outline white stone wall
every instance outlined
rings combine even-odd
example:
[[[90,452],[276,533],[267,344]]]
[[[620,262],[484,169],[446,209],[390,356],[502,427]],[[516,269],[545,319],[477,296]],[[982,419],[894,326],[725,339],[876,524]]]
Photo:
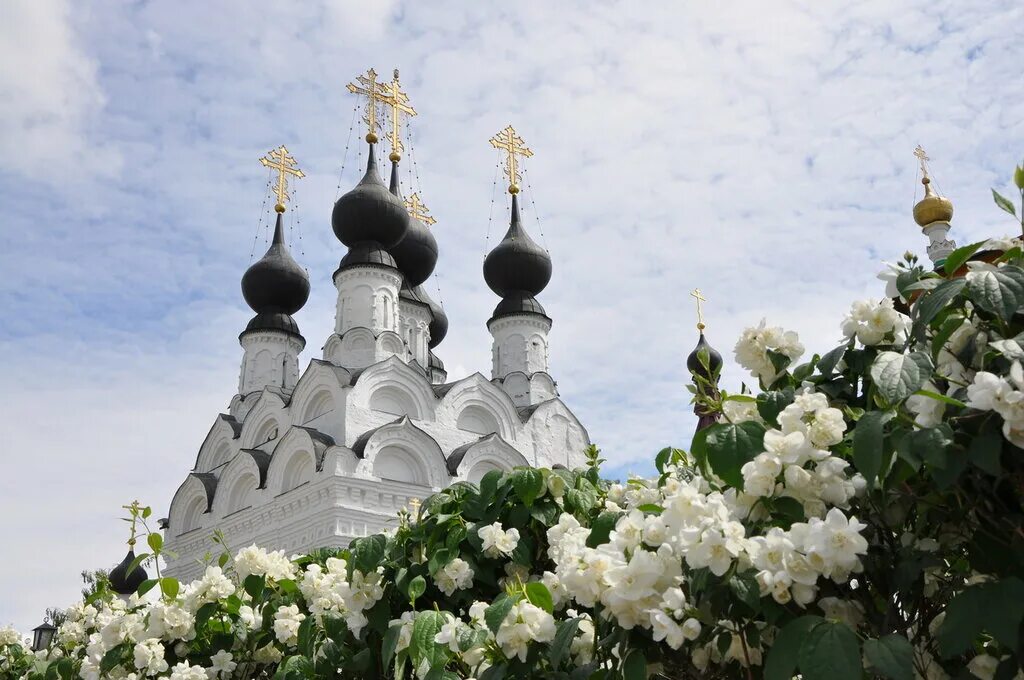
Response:
[[[519,408],[539,403],[556,395],[553,382],[548,386],[536,384],[532,379],[533,374],[548,374],[548,333],[551,327],[551,320],[537,314],[522,314],[497,318],[487,325],[493,337],[492,352],[492,378],[500,383]]]
[[[262,330],[243,333],[239,341],[244,351],[240,372],[238,394],[245,395],[259,391],[268,386],[272,386],[287,390],[293,389],[298,380],[298,356],[305,343],[293,335],[279,331]]]
[[[401,335],[412,359],[418,362],[420,366],[425,368],[429,367],[428,346],[430,338],[429,327],[431,319],[429,307],[400,298],[399,308],[400,312]]]
[[[344,269],[335,275],[334,282],[338,291],[335,332],[342,336],[349,330],[355,328],[367,328],[377,335],[384,331],[399,332],[400,328],[399,315],[399,292],[402,280],[400,273],[390,268],[367,266],[356,266]]]

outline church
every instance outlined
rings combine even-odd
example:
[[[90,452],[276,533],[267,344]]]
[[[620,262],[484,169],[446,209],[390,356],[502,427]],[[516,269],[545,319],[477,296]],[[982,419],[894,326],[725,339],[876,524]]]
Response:
[[[553,322],[537,298],[552,277],[552,258],[525,230],[519,211],[520,159],[533,155],[510,125],[489,141],[504,154],[511,201],[508,231],[483,261],[483,279],[499,299],[486,325],[493,338],[490,378],[479,372],[450,379],[436,351],[448,332],[448,318],[423,287],[440,257],[429,217],[416,193],[404,200],[398,180],[403,148],[399,119],[416,114],[395,73],[391,82],[381,82],[372,68],[348,87],[364,99],[368,150],[365,176],[334,203],[331,221],[334,234],[346,249],[333,276],[336,295],[334,332],[323,341],[321,357],[311,357],[300,371],[306,341],[295,318],[311,294],[309,277],[288,249],[283,220],[289,198],[288,182],[304,175],[284,145],[260,160],[275,174],[276,222],[269,250],[241,276],[242,295],[255,314],[239,335],[242,355],[238,388],[225,413],[217,414],[188,474],[174,495],[164,526],[166,548],[174,554],[166,573],[184,580],[201,574],[204,555],[220,551],[210,539],[219,530],[232,551],[254,543],[294,555],[320,547],[343,547],[352,540],[395,525],[397,513],[456,481],[478,481],[486,472],[524,466],[573,468],[584,464],[588,432],[560,398],[548,364],[548,335]],[[382,119],[390,122],[390,183],[385,185],[376,161]]]

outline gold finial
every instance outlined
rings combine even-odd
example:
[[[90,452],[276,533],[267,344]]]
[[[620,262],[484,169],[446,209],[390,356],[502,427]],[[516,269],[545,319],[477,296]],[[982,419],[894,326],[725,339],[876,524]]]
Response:
[[[286,203],[289,199],[287,180],[287,174],[299,179],[306,175],[297,167],[295,159],[290,154],[285,146],[281,146],[268,152],[266,156],[259,159],[262,165],[278,173],[277,183],[274,190],[277,200],[275,207],[276,212],[284,213],[286,209]]]
[[[532,157],[533,152],[525,146],[524,140],[517,133],[510,124],[489,140],[491,145],[506,152],[505,174],[509,177],[510,184],[508,190],[511,195],[519,193],[518,183],[521,178],[518,168],[517,155],[525,158]]]
[[[124,509],[128,510],[130,513],[130,518],[126,520],[130,522],[131,536],[127,543],[129,547],[133,548],[135,546],[138,533],[137,532],[137,521],[143,509],[138,500],[133,500],[131,504],[120,506]]]
[[[702,303],[707,301],[704,297],[699,289],[699,287],[690,293],[690,296],[694,298],[696,303],[697,315],[698,322],[697,327],[698,331],[702,331],[706,328],[704,321]]]
[[[918,144],[913,153],[919,160],[922,176],[921,181],[925,188],[925,196],[913,207],[913,215],[915,220],[922,228],[936,222],[949,222],[953,215],[953,204],[948,199],[940,196],[933,190],[927,164],[930,159],[922,147]]]
[[[414,192],[411,197],[405,200],[405,204],[410,216],[429,226],[435,224],[438,220],[429,214],[429,210],[419,197],[418,192]]]
[[[401,154],[404,148],[400,135],[400,118],[402,114],[414,117],[417,113],[410,104],[408,95],[400,89],[399,76],[399,69],[394,69],[392,82],[382,86],[383,94],[379,97],[383,104],[391,109],[390,119],[391,127],[388,137],[391,145],[390,160],[397,163],[401,158]]]
[[[376,131],[379,124],[380,105],[386,95],[385,86],[377,82],[377,74],[371,67],[365,75],[358,76],[355,81],[347,85],[348,91],[355,94],[366,96],[367,100],[366,107],[363,119],[368,125],[368,132],[365,138],[371,145],[379,140]]]

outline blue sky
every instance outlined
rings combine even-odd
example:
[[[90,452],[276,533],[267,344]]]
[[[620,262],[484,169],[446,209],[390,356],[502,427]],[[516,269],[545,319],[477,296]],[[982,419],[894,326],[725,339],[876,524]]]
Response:
[[[484,323],[496,299],[482,283],[481,262],[506,220],[500,192],[489,224],[497,158],[487,139],[512,122],[536,154],[527,164],[526,226],[554,255],[554,278],[541,299],[554,319],[550,361],[563,396],[603,448],[614,473],[643,472],[660,446],[687,443],[693,427],[683,363],[695,340],[691,288],[706,294],[710,341],[728,356],[739,330],[763,318],[798,331],[811,352],[835,346],[839,321],[852,299],[882,294],[874,273],[909,248],[923,254],[924,240],[909,213],[920,192],[912,150],[919,142],[929,151],[938,188],[956,203],[953,236],[963,243],[1014,229],[992,203],[988,187],[1004,187],[1024,152],[1024,102],[1020,82],[1024,9],[1019,2],[663,3],[643,9],[627,3],[313,2],[95,2],[13,0],[0,9],[0,197],[4,206],[0,260],[0,383],[5,395],[0,417],[0,542],[11,559],[0,562],[0,621],[31,629],[46,607],[73,599],[80,569],[110,566],[124,551],[118,506],[137,496],[162,514],[215,416],[234,394],[240,353],[236,338],[249,316],[237,284],[258,238],[267,176],[256,159],[273,146],[286,143],[309,176],[297,186],[292,248],[311,274],[312,298],[297,318],[314,357],[332,328],[334,297],[330,276],[343,252],[328,226],[347,144],[342,191],[356,182],[362,144],[350,128],[355,103],[343,86],[371,65],[382,75],[397,67],[420,115],[411,121],[419,178],[406,176],[406,193],[419,188],[436,218],[441,255],[436,280],[453,325],[439,352],[454,378],[489,366],[490,341]],[[730,364],[723,382],[735,388],[745,377]]]

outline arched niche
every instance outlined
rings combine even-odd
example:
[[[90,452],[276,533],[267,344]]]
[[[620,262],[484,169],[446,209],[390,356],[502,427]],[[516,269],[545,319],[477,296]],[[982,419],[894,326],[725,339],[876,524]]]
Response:
[[[291,490],[311,481],[315,472],[316,464],[313,455],[307,451],[297,451],[290,456],[284,468],[281,491],[283,493]]]
[[[227,499],[223,515],[227,515],[237,511],[251,506],[255,500],[258,483],[258,477],[254,474],[250,472],[246,472],[233,481],[232,485],[228,489]]]
[[[427,433],[413,425],[408,416],[365,433],[353,445],[352,450],[362,461],[358,469],[377,477],[439,488],[447,486],[449,479],[445,458],[437,442]]]
[[[415,370],[395,355],[364,369],[358,376],[349,399],[354,405],[396,415],[405,415],[420,420],[433,420],[436,403],[436,399],[432,387],[425,375]]]
[[[484,404],[474,403],[464,407],[458,416],[456,424],[459,429],[482,435],[497,433],[501,431],[501,425],[497,415]]]
[[[384,385],[379,387],[370,395],[369,409],[400,416],[407,416],[417,419],[422,419],[414,395],[410,391],[399,385]]]
[[[489,460],[482,460],[473,465],[469,470],[465,480],[478,485],[482,479],[488,472],[495,471],[499,471],[506,472],[508,469],[493,461]]]
[[[466,430],[484,435],[483,430],[496,431],[501,437],[509,441],[515,440],[520,423],[517,408],[508,394],[502,389],[476,373],[457,382],[448,389],[439,406],[438,411],[452,426],[462,429],[462,425],[474,428]]]
[[[199,449],[194,467],[197,472],[208,472],[228,462],[234,456],[242,426],[235,418],[226,414],[219,414]]]
[[[212,508],[215,500],[218,481],[214,475],[209,473],[190,473],[174,494],[170,506],[168,514],[168,531],[170,535],[179,535],[199,527],[202,522],[202,515],[209,512]]]
[[[449,474],[459,479],[478,483],[485,473],[493,470],[511,471],[514,467],[528,466],[532,463],[518,450],[498,435],[492,434],[456,448],[449,456],[446,462]]]
[[[585,448],[590,444],[589,436],[586,430],[575,416],[558,397],[537,404],[530,413],[526,426],[530,431],[538,457],[537,465],[548,466],[560,464],[570,469],[575,469],[586,465]]]
[[[180,533],[186,533],[200,527],[202,520],[202,516],[206,511],[206,499],[202,496],[197,495],[187,504],[182,515],[182,524]]]
[[[239,442],[239,449],[250,449],[264,446],[280,437],[289,424],[287,411],[284,401],[278,393],[269,389],[264,389],[259,398],[246,416],[242,426]]]
[[[376,455],[373,468],[373,474],[382,479],[408,483],[423,486],[431,486],[429,474],[424,465],[411,450],[403,446],[390,445],[381,449]]]

